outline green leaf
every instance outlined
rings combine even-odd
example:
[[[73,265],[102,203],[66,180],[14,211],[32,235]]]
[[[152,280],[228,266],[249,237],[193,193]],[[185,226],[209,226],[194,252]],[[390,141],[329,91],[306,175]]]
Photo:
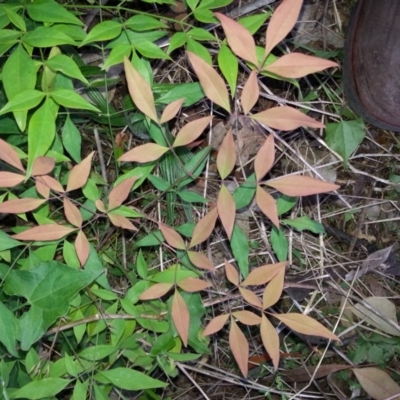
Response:
[[[15,357],[18,357],[18,353],[16,349],[17,339],[19,335],[19,326],[18,321],[12,312],[0,301],[0,342],[6,347],[7,351]]]
[[[343,121],[336,123],[330,123],[326,125],[326,142],[330,148],[338,153],[342,156],[345,168],[347,166],[349,158],[358,146],[363,140],[365,136],[365,128],[363,120],[360,118],[352,121]]]
[[[218,21],[211,10],[204,8],[199,8],[194,11],[194,15],[197,20],[204,23],[217,23]]]
[[[199,293],[191,293],[181,292],[182,296],[188,308],[190,316],[190,321],[188,342],[191,347],[197,352],[203,354],[210,354],[209,345],[208,347],[209,339],[202,336],[198,334],[202,328],[202,321],[206,313],[206,310],[202,301],[202,299]]]
[[[187,40],[187,36],[186,33],[182,32],[177,32],[172,35],[169,46],[167,52],[169,54],[176,49],[181,47],[186,44]]]
[[[285,219],[280,222],[283,224],[288,225],[299,231],[307,230],[312,232],[313,233],[318,234],[326,232],[322,224],[309,218],[308,216],[303,216],[301,217],[297,218],[289,220],[290,219]]]
[[[49,93],[55,102],[63,106],[68,108],[83,109],[92,111],[100,113],[99,109],[91,104],[86,100],[78,94],[72,90],[64,89],[59,89]]]
[[[238,210],[248,207],[254,197],[256,190],[257,185],[256,184],[256,178],[254,173],[253,173],[237,188],[233,194],[233,197],[236,205],[236,209]]]
[[[169,182],[158,176],[153,175],[149,175],[147,178],[154,187],[158,190],[163,192],[166,191],[171,188],[171,184]]]
[[[206,29],[200,28],[192,28],[187,32],[187,36],[195,40],[202,41],[215,41],[218,39],[208,31]]]
[[[65,75],[79,80],[87,84],[88,82],[81,72],[77,64],[69,57],[63,54],[59,54],[52,57],[46,61],[45,65],[54,71],[60,71]]]
[[[193,12],[196,8],[199,2],[199,0],[187,0],[186,2],[189,7]]]
[[[138,240],[134,243],[134,248],[146,247],[159,245],[164,242],[164,238],[162,235],[160,231],[157,231],[150,234],[149,234],[142,238]]]
[[[210,201],[199,194],[195,192],[187,190],[184,191],[178,191],[177,193],[180,198],[185,201],[191,203],[197,203],[206,204]]]
[[[105,70],[110,67],[117,64],[122,63],[125,57],[129,57],[133,49],[129,46],[123,45],[122,44],[114,47],[111,51],[109,55],[102,68],[104,70]]]
[[[173,266],[166,270],[158,273],[152,277],[151,278],[152,281],[158,283],[164,283],[173,284],[182,280],[189,277],[197,277],[198,275],[194,272],[192,271],[179,269],[175,266]]]
[[[110,21],[105,21],[98,24],[93,27],[85,39],[82,41],[81,46],[85,45],[92,42],[99,41],[104,41],[113,39],[119,36],[121,32],[122,28],[122,24],[118,22],[109,20]]]
[[[189,37],[187,41],[187,51],[189,51],[195,54],[201,58],[205,61],[210,65],[212,65],[212,61],[211,56],[207,48],[195,40]]]
[[[21,32],[16,31],[11,29],[1,29],[0,32],[0,41],[2,44],[6,44],[13,45],[16,43],[17,43],[18,39],[21,35]]]
[[[194,180],[200,175],[204,168],[207,161],[208,156],[211,150],[211,146],[208,146],[198,152],[191,160],[186,163],[184,167],[184,171],[188,177],[184,179],[179,185],[179,189],[183,188]]]
[[[142,42],[134,43],[133,45],[137,51],[145,57],[149,58],[160,59],[166,59],[171,60],[171,59],[168,54],[167,54],[158,46],[150,41],[140,41]]]
[[[112,211],[113,214],[120,215],[129,218],[143,218],[143,214],[142,214],[130,207],[123,205],[120,206]]]
[[[169,27],[156,18],[145,15],[135,15],[130,18],[126,21],[125,21],[124,25],[129,28],[136,31],[143,31],[161,28],[163,28],[167,29]]]
[[[87,380],[83,382],[82,382],[78,379],[77,379],[74,385],[75,385],[71,399],[72,400],[81,400],[86,398],[87,391],[88,389],[89,381]]]
[[[257,32],[268,18],[269,18],[272,13],[270,11],[266,13],[253,15],[244,17],[239,19],[238,22],[243,26],[253,35]]]
[[[222,45],[218,54],[218,64],[225,79],[228,83],[230,88],[232,98],[236,92],[236,88],[238,73],[238,62],[237,58],[226,44],[222,44]]]
[[[3,251],[7,250],[23,245],[23,243],[11,238],[9,235],[2,230],[0,230],[0,252]]]
[[[12,100],[18,94],[25,90],[34,89],[35,85],[36,85],[37,75],[36,67],[34,62],[25,50],[22,45],[19,45],[11,55],[7,59],[4,65],[2,73],[2,83],[8,100]],[[13,115],[21,132],[25,130],[26,124],[27,112],[18,112]]]
[[[22,39],[24,43],[32,47],[41,48],[53,47],[56,46],[69,44],[75,46],[77,45],[75,41],[68,36],[62,32],[58,30],[53,27],[48,27],[40,26],[31,31],[25,34]]]
[[[63,6],[60,4],[53,0],[36,0],[33,2],[29,2],[25,5],[29,15],[31,19],[42,22],[51,23],[62,23],[79,25],[83,25],[83,23]]]
[[[42,101],[46,94],[41,91],[33,89],[29,89],[21,92],[15,96],[0,110],[0,115],[10,112],[20,111],[24,111],[29,110],[35,107]]]
[[[72,121],[69,114],[66,119],[65,123],[63,127],[61,137],[64,147],[75,162],[79,163],[81,160],[81,145],[82,139],[81,134],[75,125]]]
[[[97,361],[109,356],[110,355],[117,351],[118,349],[113,346],[109,345],[97,345],[95,346],[87,347],[78,354],[78,356],[87,360],[92,361]]]
[[[122,31],[119,37],[107,44],[106,48],[113,48],[117,45],[123,44],[130,47],[132,44],[136,44],[144,41],[148,41],[153,42],[161,38],[167,34],[167,31],[158,30],[142,32],[135,32],[129,29],[125,29],[127,30]]]
[[[183,98],[185,99],[183,106],[187,107],[192,105],[204,98],[204,93],[199,83],[195,82],[196,83],[186,83],[180,84],[168,85],[168,90],[156,100],[156,104],[169,104],[174,101]],[[166,86],[164,85],[159,85],[155,84],[153,88],[154,91],[157,92],[161,86]]]
[[[24,313],[20,319],[20,338],[22,350],[26,351],[43,335],[48,327],[55,322],[57,318],[64,316],[67,312],[69,307],[69,303],[76,294],[96,279],[99,274],[95,271],[89,271],[75,270],[55,261],[49,262],[42,262],[38,265],[34,265],[31,270],[27,270],[11,271],[5,280],[4,290],[9,295],[25,297],[31,307],[28,311]]]
[[[230,242],[230,247],[243,277],[246,278],[249,272],[249,241],[247,237],[241,228],[235,223],[233,231]]]
[[[148,266],[143,254],[142,250],[140,250],[137,257],[136,262],[136,269],[138,274],[142,279],[146,279],[148,274]]]
[[[80,26],[65,24],[58,24],[53,26],[55,27],[54,28],[68,36],[72,39],[76,41],[81,41],[86,37],[86,33]]]
[[[21,388],[9,394],[9,398],[16,399],[25,398],[23,399],[37,400],[52,397],[62,391],[71,381],[66,379],[58,378],[51,378],[44,378],[34,381],[30,382]]]
[[[11,23],[15,26],[20,30],[25,32],[26,30],[26,25],[24,19],[16,12],[9,7],[5,7],[4,10],[8,17]]]
[[[281,195],[278,199],[276,203],[277,205],[278,216],[280,216],[286,213],[292,209],[296,204],[298,199],[297,197],[290,197],[286,195]]]
[[[65,263],[70,267],[75,269],[79,269],[80,268],[80,264],[79,259],[76,253],[75,247],[73,244],[66,240],[64,240],[62,248],[63,250],[63,258]]]
[[[55,116],[53,110],[53,102],[51,99],[47,98],[41,107],[35,111],[30,120],[28,130],[28,167],[27,175],[29,176],[35,159],[40,156],[44,156],[49,149],[55,137],[56,128],[55,123]]]
[[[279,229],[277,229],[274,225],[272,228],[270,241],[271,239],[271,245],[277,257],[279,262],[282,262],[287,260],[288,254],[288,244],[287,239],[283,232]]]
[[[149,389],[166,387],[168,385],[161,381],[152,378],[145,374],[130,368],[126,368],[120,367],[101,372],[95,375],[94,379],[101,383],[107,384],[110,383],[114,385],[119,388],[126,390],[142,390]]]
[[[103,287],[104,289],[111,290],[111,288],[107,279],[107,276],[101,260],[97,252],[91,244],[89,244],[90,251],[88,259],[85,264],[84,269],[89,272],[97,274],[96,279],[96,283]]]

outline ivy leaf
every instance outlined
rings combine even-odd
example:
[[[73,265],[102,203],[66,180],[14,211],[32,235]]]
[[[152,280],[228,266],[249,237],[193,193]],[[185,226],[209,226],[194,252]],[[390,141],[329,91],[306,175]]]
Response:
[[[91,283],[98,277],[99,273],[94,271],[77,270],[66,266],[56,261],[43,262],[29,270],[10,271],[5,281],[4,290],[9,295],[25,297],[31,307],[28,311],[24,313],[20,319],[20,338],[22,350],[27,351],[45,332],[48,327],[56,321],[56,319],[66,314],[68,310],[70,301],[75,297],[77,293]]]
[[[329,123],[326,127],[326,142],[330,148],[342,156],[344,165],[347,166],[349,158],[363,140],[366,132],[362,118],[350,121],[343,121],[336,123]]]

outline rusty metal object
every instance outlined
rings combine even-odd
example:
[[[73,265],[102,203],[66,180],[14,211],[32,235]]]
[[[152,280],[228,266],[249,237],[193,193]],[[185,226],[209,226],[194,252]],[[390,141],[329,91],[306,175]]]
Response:
[[[394,131],[400,132],[400,1],[394,0],[359,0],[351,17],[345,49],[344,82],[344,91],[350,106],[364,119],[377,127]]]

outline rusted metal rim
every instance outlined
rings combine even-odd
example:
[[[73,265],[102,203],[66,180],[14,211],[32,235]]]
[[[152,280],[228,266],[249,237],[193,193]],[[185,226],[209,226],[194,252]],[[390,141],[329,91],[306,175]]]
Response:
[[[400,1],[386,0],[358,0],[350,20],[345,48],[345,58],[343,75],[344,89],[345,94],[351,108],[368,122],[380,128],[400,132]]]

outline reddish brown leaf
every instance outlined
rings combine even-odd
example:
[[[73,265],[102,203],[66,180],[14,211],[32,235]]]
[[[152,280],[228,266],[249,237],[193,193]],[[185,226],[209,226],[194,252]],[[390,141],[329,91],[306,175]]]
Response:
[[[273,314],[274,317],[278,319],[290,328],[295,331],[305,335],[309,335],[318,336],[333,340],[340,341],[338,337],[313,318],[302,314],[290,313],[285,314]]]
[[[269,283],[266,287],[263,294],[263,308],[264,310],[270,307],[276,303],[280,299],[282,292],[284,283],[285,269],[281,268],[275,276]]]
[[[55,164],[55,159],[53,158],[42,156],[40,156],[35,159],[33,164],[32,175],[35,176],[47,175],[53,171]]]
[[[12,238],[19,240],[30,241],[49,241],[58,240],[71,233],[77,230],[74,228],[70,228],[62,225],[54,224],[47,224],[31,228],[18,234],[12,235]]]
[[[186,248],[185,243],[181,236],[173,229],[166,225],[162,223],[159,223],[159,228],[161,231],[165,239],[170,246],[177,249],[183,250]]]
[[[196,140],[201,134],[206,127],[211,121],[213,117],[211,115],[206,117],[200,118],[192,121],[188,123],[184,126],[182,128],[178,133],[175,139],[173,146],[174,147],[184,146],[189,144]]]
[[[262,314],[262,320],[260,330],[262,340],[264,347],[270,356],[275,370],[277,370],[279,363],[280,356],[279,347],[280,347],[279,342],[279,337],[274,327],[268,319]]]
[[[89,242],[86,236],[82,230],[81,229],[78,233],[74,244],[76,252],[80,262],[80,264],[83,268],[89,256],[90,250]]]
[[[23,172],[25,172],[25,170],[18,155],[18,154],[11,145],[2,139],[0,139],[0,159],[19,170]]]
[[[250,290],[246,289],[242,287],[239,287],[239,290],[244,300],[250,304],[258,308],[262,309],[262,304],[261,302],[255,293]]]
[[[96,208],[101,212],[106,212],[106,209],[104,204],[102,200],[98,199],[95,202]]]
[[[362,387],[367,393],[371,397],[375,400],[382,400],[387,399],[400,400],[400,386],[391,378],[389,374],[382,370],[378,368],[372,367],[367,367],[365,368],[354,368],[353,371],[360,383]]]
[[[70,173],[68,178],[67,191],[72,191],[80,188],[84,186],[88,180],[91,168],[91,163],[94,153],[92,152],[83,160],[78,164],[73,167]]]
[[[224,31],[226,38],[231,49],[237,56],[243,58],[243,59],[252,63],[257,66],[258,64],[258,59],[257,59],[255,42],[253,37],[247,29],[235,21],[224,15],[217,12],[213,14],[220,20],[220,21]]]
[[[185,99],[183,98],[174,101],[168,105],[167,106],[164,110],[160,119],[160,124],[162,124],[169,121],[175,117],[179,111]]]
[[[127,179],[126,179],[112,189],[108,197],[108,209],[111,210],[120,206],[127,198],[134,183],[137,179],[139,177],[132,177]]]
[[[42,184],[47,186],[48,187],[52,190],[56,192],[62,193],[64,192],[64,188],[62,186],[57,180],[50,176],[46,175],[42,176],[40,176],[36,177],[36,180],[41,182]]]
[[[226,322],[229,316],[229,314],[222,314],[212,319],[208,324],[202,334],[202,336],[207,336],[217,332],[221,330]]]
[[[285,260],[285,262],[281,262],[273,264],[269,264],[253,269],[242,284],[244,286],[257,286],[262,285],[272,280],[280,270],[285,270],[287,263]]]
[[[230,329],[229,336],[229,344],[235,359],[244,377],[247,377],[248,369],[248,362],[247,362],[249,354],[249,346],[247,340],[245,336],[236,323],[232,317],[231,319]]]
[[[253,70],[250,75],[243,88],[241,96],[241,102],[244,114],[247,115],[255,105],[259,97],[259,86],[257,76],[257,71]]]
[[[194,229],[192,238],[190,244],[190,248],[195,246],[201,243],[207,239],[211,234],[214,228],[218,215],[217,208],[214,208],[199,221],[196,225]]]
[[[170,283],[156,283],[142,293],[139,297],[140,300],[151,300],[163,297],[164,295],[170,291],[170,290],[174,285]]]
[[[294,26],[297,20],[302,6],[303,0],[283,0],[281,4],[277,8],[271,17],[268,26],[266,36],[265,57],[269,54],[274,47],[284,39]]]
[[[0,171],[0,187],[4,188],[8,188],[16,186],[24,181],[25,177],[22,175],[16,173],[4,171]]]
[[[192,264],[201,269],[205,269],[207,270],[214,271],[215,269],[213,264],[212,263],[204,254],[197,252],[192,251],[188,251],[187,254]]]
[[[281,107],[274,107],[253,115],[249,117],[263,124],[275,129],[286,131],[293,130],[303,126],[314,128],[324,128],[324,125],[318,121],[311,118],[306,115],[298,110],[288,106],[283,106]]]
[[[154,143],[148,143],[143,145],[136,147],[124,154],[119,158],[119,161],[123,161],[145,163],[153,161],[158,159],[165,153],[169,150],[168,148]]]
[[[339,364],[326,364],[328,365],[309,366],[305,366],[297,368],[292,369],[288,369],[283,372],[284,380],[291,383],[309,382],[311,377],[314,376],[315,379],[319,379],[327,376],[333,373],[351,368],[351,365]]]
[[[178,282],[178,286],[183,290],[187,292],[197,292],[205,289],[211,286],[209,283],[201,279],[190,277],[188,277]]]
[[[220,148],[218,152],[217,161],[217,168],[220,175],[221,179],[225,179],[231,172],[235,165],[236,161],[236,154],[235,145],[231,127],[226,134],[221,144]]]
[[[294,197],[299,196],[306,196],[328,192],[338,190],[340,186],[332,183],[321,181],[321,180],[306,176],[298,176],[294,175],[292,176],[284,176],[280,178],[266,182],[266,186],[267,185],[274,188],[280,192],[288,196]]]
[[[226,87],[225,83],[219,74],[208,64],[201,58],[193,53],[187,52],[190,62],[196,74],[199,79],[201,86],[204,92],[209,99],[230,113],[230,107],[229,94]]]
[[[68,222],[77,227],[80,228],[82,224],[82,216],[77,206],[74,205],[69,199],[65,197],[63,202],[64,206],[64,211],[66,218]]]
[[[145,80],[133,66],[130,61],[126,56],[124,59],[124,65],[126,78],[128,85],[128,89],[131,97],[137,108],[144,113],[144,114],[157,123],[158,123],[158,119],[154,101],[153,93],[149,85]]]
[[[114,226],[129,230],[136,231],[137,231],[137,228],[132,224],[130,220],[125,217],[120,215],[114,214],[111,212],[107,214],[111,222]]]
[[[270,134],[258,152],[255,158],[254,164],[254,168],[257,181],[259,181],[269,172],[273,165],[275,160],[274,134]]]
[[[46,199],[48,199],[50,195],[50,189],[48,185],[44,184],[44,182],[40,180],[36,179],[35,182],[35,187],[37,191],[40,195]]]
[[[225,261],[225,273],[227,278],[233,285],[238,286],[239,284],[239,274],[236,268],[226,260]]]
[[[184,300],[176,289],[174,296],[173,296],[171,313],[174,324],[181,339],[185,347],[187,346],[189,330],[190,316],[188,308]]]
[[[234,199],[225,185],[222,185],[219,193],[217,201],[217,205],[218,213],[225,231],[229,239],[231,238],[234,226],[236,213],[236,208]]]
[[[268,217],[277,228],[279,228],[279,222],[277,206],[275,201],[273,197],[268,193],[260,186],[257,186],[256,193],[256,202],[261,211]]]
[[[267,71],[280,76],[288,78],[300,78],[313,73],[318,72],[331,67],[336,67],[339,65],[332,61],[299,53],[291,53],[283,56],[273,63],[263,68],[263,71]]]
[[[21,199],[15,199],[7,201],[0,204],[0,213],[18,214],[28,212],[34,210],[47,201],[45,199],[23,198]]]
[[[257,315],[252,312],[245,310],[240,310],[242,311],[237,311],[232,313],[232,315],[236,318],[242,323],[246,325],[252,326],[253,325],[257,325],[261,323],[261,317]]]

